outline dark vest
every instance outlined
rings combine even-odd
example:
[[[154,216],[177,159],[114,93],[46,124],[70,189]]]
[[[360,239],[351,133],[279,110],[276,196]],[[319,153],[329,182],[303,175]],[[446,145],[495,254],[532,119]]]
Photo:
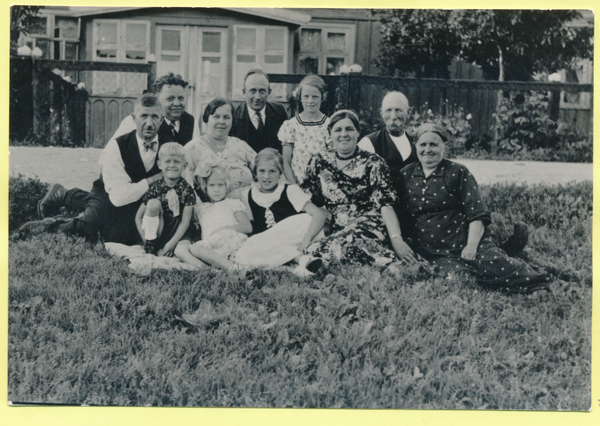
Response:
[[[183,145],[187,144],[188,142],[192,140],[193,136],[195,121],[194,117],[190,114],[184,111],[181,117],[178,131],[176,137],[173,137],[170,127],[164,119],[158,131],[159,137],[163,137],[170,140],[177,142]]]
[[[287,195],[287,191],[288,185],[286,184],[280,198],[269,207],[269,209],[273,214],[276,223],[277,223],[285,219],[298,213],[290,201]],[[267,209],[257,204],[252,197],[252,193],[251,189],[248,193],[248,201],[253,217],[253,234],[258,234],[268,229],[265,213]]]
[[[259,152],[263,149],[269,147],[277,148],[276,146],[272,146],[269,140],[267,133],[267,128],[265,127],[260,131],[253,126],[252,122],[248,127],[248,139],[247,143],[257,152]],[[281,151],[281,149],[278,150]]]
[[[136,131],[115,138],[119,147],[122,159],[125,166],[125,171],[130,177],[133,183],[135,183],[161,172],[156,163],[154,165],[151,170],[147,172],[140,154],[136,136]],[[159,148],[164,143],[171,140],[166,140],[159,136]]]
[[[394,183],[396,183],[397,178],[401,169],[407,165],[417,161],[416,149],[413,143],[409,140],[411,147],[411,153],[405,161],[401,155],[396,146],[389,135],[388,131],[384,128],[367,136],[371,141],[376,153],[384,159],[388,165]]]

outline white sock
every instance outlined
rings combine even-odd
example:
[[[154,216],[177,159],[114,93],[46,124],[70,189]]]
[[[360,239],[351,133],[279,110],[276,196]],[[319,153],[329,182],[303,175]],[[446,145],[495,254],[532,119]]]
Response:
[[[144,231],[145,239],[148,240],[153,240],[157,238],[157,234],[160,223],[160,219],[159,216],[153,216],[144,215],[142,221],[142,230]]]

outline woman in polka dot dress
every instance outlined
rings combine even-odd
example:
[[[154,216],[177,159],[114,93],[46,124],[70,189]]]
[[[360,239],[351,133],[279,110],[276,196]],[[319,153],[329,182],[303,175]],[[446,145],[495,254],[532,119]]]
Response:
[[[416,143],[418,162],[406,166],[401,172],[401,210],[405,210],[401,219],[403,237],[413,250],[432,264],[444,275],[451,275],[463,272],[473,273],[480,284],[493,288],[513,292],[526,293],[546,288],[549,280],[547,274],[541,274],[520,260],[509,257],[492,239],[487,228],[491,220],[480,195],[476,181],[465,166],[444,159],[446,135],[441,127],[428,123],[419,127],[416,136]]]

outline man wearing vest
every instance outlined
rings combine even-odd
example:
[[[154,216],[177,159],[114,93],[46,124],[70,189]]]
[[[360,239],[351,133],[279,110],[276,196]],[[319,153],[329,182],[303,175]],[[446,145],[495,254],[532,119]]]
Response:
[[[83,211],[78,217],[71,219],[59,219],[49,218],[24,224],[17,232],[22,236],[42,232],[61,232],[71,235],[83,236],[91,241],[96,241],[99,235],[104,242],[115,242],[131,245],[141,242],[135,223],[135,216],[142,198],[151,183],[161,179],[162,175],[156,163],[157,153],[160,146],[171,139],[157,134],[162,118],[161,108],[157,97],[152,94],[144,94],[137,102],[132,115],[137,130],[110,140],[102,152],[99,162],[101,169],[100,178],[94,182],[91,192],[75,189],[58,191],[66,207],[72,211]]]
[[[399,190],[399,181],[400,171],[404,166],[417,161],[416,150],[414,145],[405,132],[408,123],[409,103],[405,95],[400,92],[393,91],[386,94],[382,101],[380,112],[382,118],[385,124],[385,128],[365,136],[359,143],[360,148],[377,154],[383,158],[389,166],[395,191]]]
[[[155,91],[159,100],[164,118],[158,130],[159,136],[168,137],[173,141],[177,142],[184,145],[194,138],[194,136],[199,136],[199,131],[198,126],[193,116],[185,111],[186,105],[186,93],[185,89],[188,84],[180,75],[176,75],[170,73],[156,80],[155,87]],[[137,128],[131,114],[123,119],[113,138],[129,133]]]
[[[267,101],[268,97],[271,92],[268,77],[262,70],[252,69],[245,75],[243,92],[246,100],[237,107],[234,113],[234,120],[230,135],[243,140],[257,152],[268,147],[275,148],[281,153],[282,145],[277,136],[279,129],[288,116],[284,107],[280,104]]]

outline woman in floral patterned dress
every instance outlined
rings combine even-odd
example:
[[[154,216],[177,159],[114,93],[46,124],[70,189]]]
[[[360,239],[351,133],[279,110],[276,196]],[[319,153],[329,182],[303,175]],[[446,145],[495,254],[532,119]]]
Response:
[[[329,262],[355,263],[385,267],[399,258],[409,262],[416,262],[416,257],[400,236],[399,222],[392,206],[397,202],[397,196],[392,187],[387,165],[381,157],[358,148],[357,144],[360,128],[358,116],[352,111],[342,110],[335,113],[330,119],[328,128],[334,149],[330,151],[322,151],[311,158],[302,187],[311,193],[313,203],[328,210],[332,216],[329,230],[325,237],[312,244],[306,251]]]

